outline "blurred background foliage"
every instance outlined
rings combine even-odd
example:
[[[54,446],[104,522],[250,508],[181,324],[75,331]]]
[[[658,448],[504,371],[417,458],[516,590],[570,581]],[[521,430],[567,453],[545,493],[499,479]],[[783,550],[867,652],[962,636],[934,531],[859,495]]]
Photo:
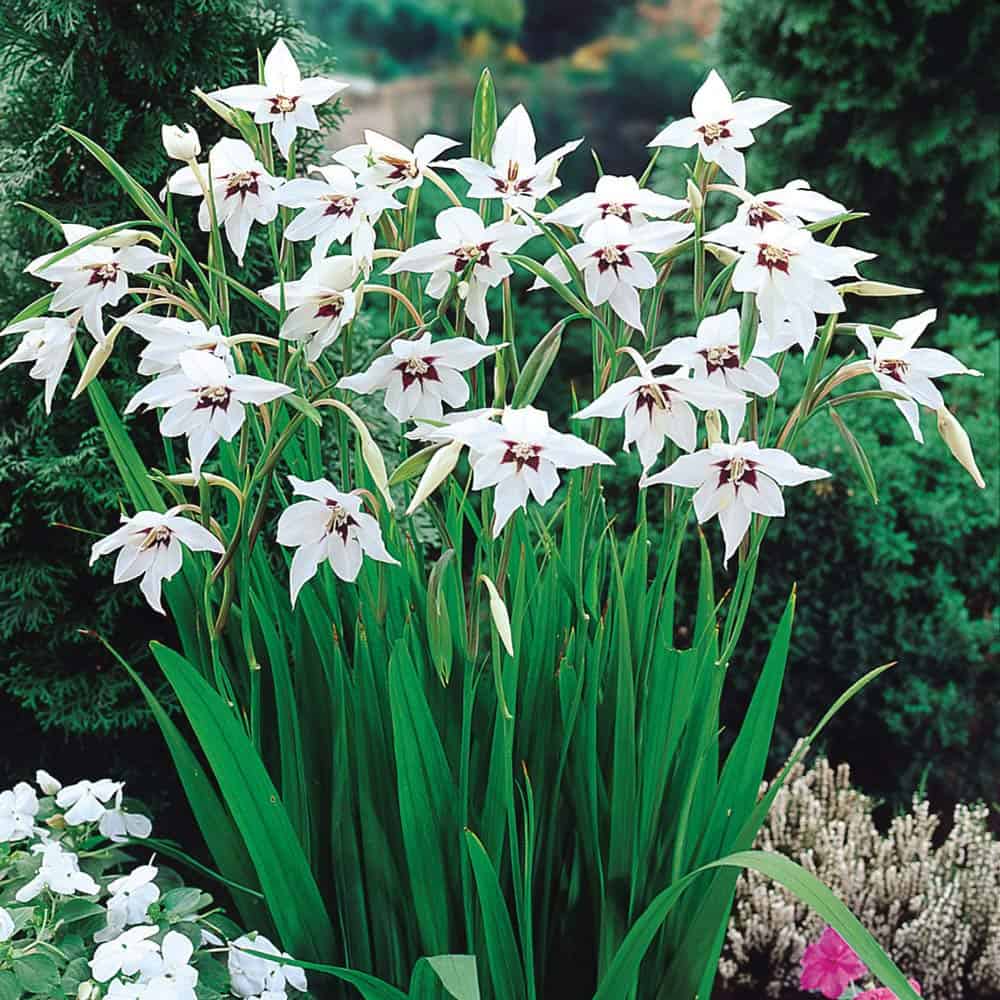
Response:
[[[969,0],[830,0],[621,2],[554,0],[287,0],[287,7],[230,0],[178,0],[150,5],[119,0],[29,0],[0,12],[0,86],[5,114],[0,136],[0,306],[5,319],[40,292],[20,274],[25,261],[51,246],[51,230],[14,204],[27,199],[66,219],[98,225],[130,215],[102,173],[56,129],[63,122],[95,136],[154,191],[168,169],[158,144],[161,121],[193,122],[208,146],[219,132],[189,90],[246,80],[256,73],[256,53],[284,35],[307,63],[337,57],[336,75],[351,80],[342,132],[326,136],[331,149],[358,140],[365,125],[410,142],[429,129],[467,140],[468,104],[482,65],[493,67],[504,112],[520,100],[532,111],[540,153],[582,134],[608,173],[641,173],[647,162],[645,144],[664,121],[687,114],[691,95],[713,64],[734,89],[787,100],[794,109],[761,131],[749,158],[751,186],[759,190],[799,177],[871,217],[851,226],[847,242],[881,253],[865,274],[923,287],[918,300],[854,300],[854,315],[888,322],[935,304],[940,316],[927,337],[987,374],[985,380],[950,379],[945,396],[972,436],[989,488],[979,492],[947,454],[925,412],[926,446],[916,445],[895,408],[878,405],[844,414],[876,465],[881,501],[875,506],[857,477],[834,425],[818,416],[802,441],[803,459],[833,471],[833,482],[797,491],[786,519],[773,524],[746,643],[730,669],[729,720],[739,719],[790,580],[800,587],[794,654],[782,710],[775,762],[851,681],[872,665],[896,658],[900,665],[833,725],[825,748],[833,760],[849,760],[861,787],[891,804],[905,802],[920,784],[942,812],[958,797],[997,801],[1000,779],[997,581],[998,446],[996,53],[1000,11]],[[158,735],[152,733],[128,683],[77,629],[96,628],[137,658],[148,638],[170,632],[127,588],[111,588],[109,569],[85,567],[89,538],[53,523],[105,531],[120,494],[86,402],[68,402],[69,378],[48,421],[34,383],[10,373],[0,395],[0,714],[10,751],[0,761],[0,785],[36,767],[39,730],[45,730],[50,769],[78,775],[75,757],[85,744],[87,770],[143,775],[141,794],[173,796]],[[570,412],[572,381],[589,373],[589,336],[566,335],[558,371],[541,401],[561,426]],[[528,293],[518,278],[518,335],[528,349],[560,316],[555,297]],[[637,461],[621,455],[606,488],[625,520],[631,516]],[[684,151],[667,151],[658,162],[652,184],[666,194],[682,195]],[[584,146],[561,169],[566,196],[593,185],[595,165]],[[662,320],[673,335],[690,335],[689,287],[679,279]],[[126,358],[111,372],[111,396],[124,400],[131,362]],[[361,318],[363,339],[382,340],[377,321]],[[797,357],[782,377],[800,377]]]

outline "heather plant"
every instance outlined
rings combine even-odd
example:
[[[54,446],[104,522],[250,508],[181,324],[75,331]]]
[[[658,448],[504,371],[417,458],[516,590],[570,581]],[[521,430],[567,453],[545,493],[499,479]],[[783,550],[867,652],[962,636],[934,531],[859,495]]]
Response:
[[[927,996],[953,1000],[986,1000],[1000,995],[1000,844],[989,831],[989,809],[984,805],[957,805],[947,835],[941,836],[942,821],[925,800],[915,799],[911,811],[895,816],[884,832],[874,818],[875,802],[852,785],[850,769],[846,763],[833,768],[824,757],[807,770],[801,763],[795,765],[755,840],[759,849],[779,852],[803,865],[836,891],[902,966],[922,984]],[[782,997],[798,990],[800,962],[809,944],[819,938],[824,923],[785,890],[749,871],[740,876],[720,967],[720,982],[755,996]]]
[[[92,138],[67,129],[135,202],[136,218],[97,229],[48,217],[60,246],[28,263],[28,272],[52,287],[5,328],[21,339],[2,366],[25,363],[51,409],[72,358],[129,497],[119,527],[92,543],[91,562],[114,556],[116,581],[133,586],[176,627],[176,641],[152,649],[185,717],[182,728],[122,656],[155,715],[210,851],[248,923],[277,938],[294,959],[377,998],[433,996],[445,968],[452,996],[526,999],[562,991],[608,1000],[708,995],[714,980],[738,870],[748,867],[784,884],[819,913],[900,1000],[917,994],[860,922],[814,874],[779,854],[749,849],[789,768],[758,798],[791,641],[794,590],[772,632],[753,697],[728,753],[720,747],[719,705],[728,667],[740,648],[768,526],[803,489],[823,489],[830,473],[811,461],[810,420],[822,413],[835,422],[870,489],[872,465],[842,416],[854,405],[879,406],[921,442],[928,409],[957,460],[982,485],[967,434],[943,403],[935,378],[979,374],[945,351],[915,345],[936,318],[932,309],[885,326],[843,321],[847,297],[904,296],[913,289],[864,279],[856,269],[872,255],[837,241],[856,213],[799,180],[757,196],[747,190],[745,150],[788,105],[768,98],[734,98],[715,71],[695,93],[691,115],[669,124],[649,145],[692,150],[684,199],[648,187],[655,153],[642,177],[598,176],[592,190],[557,204],[560,164],[583,140],[538,150],[529,111],[519,104],[500,122],[488,72],[475,92],[470,156],[445,136],[427,135],[410,148],[373,132],[324,163],[299,163],[299,143],[344,84],[304,73],[281,41],[261,61],[259,79],[197,94],[232,130],[203,157],[197,131],[163,124],[163,149],[177,162],[155,197]],[[559,354],[566,340],[590,342],[590,385],[565,386],[572,434],[533,405],[544,383],[559,385]],[[528,354],[519,340],[516,270],[566,312]],[[601,470],[613,465],[623,422],[624,463],[637,469],[633,531],[622,533],[604,505]],[[142,389],[114,401],[99,376],[127,341],[138,343]],[[672,271],[690,265],[691,327],[667,329],[660,312]],[[145,463],[129,435],[157,415],[163,462]],[[416,237],[426,184],[448,198],[429,240]],[[399,459],[390,469],[367,414],[381,400]],[[391,335],[372,351],[354,331],[376,309]],[[857,678],[807,736],[814,741],[834,714],[887,666]],[[692,588],[678,586],[680,552],[695,547],[700,568]],[[706,232],[706,203],[726,202],[736,217]],[[782,393],[784,368],[803,366],[798,392]],[[723,550],[725,587],[713,580],[711,549]],[[253,278],[260,254],[274,270],[270,284]],[[847,359],[830,351],[836,338],[853,346]]]

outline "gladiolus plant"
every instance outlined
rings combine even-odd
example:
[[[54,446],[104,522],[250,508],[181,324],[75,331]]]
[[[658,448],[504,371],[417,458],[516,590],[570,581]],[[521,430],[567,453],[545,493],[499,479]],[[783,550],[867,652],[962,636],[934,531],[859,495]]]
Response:
[[[714,71],[693,102],[693,116],[666,128],[652,143],[693,148],[674,195],[650,190],[648,177],[596,178],[593,191],[557,202],[560,164],[580,139],[537,157],[529,112],[519,105],[499,125],[492,77],[485,71],[474,98],[471,151],[448,159],[454,140],[427,135],[412,150],[376,133],[320,164],[298,162],[294,136],[342,85],[301,75],[283,43],[263,63],[263,80],[200,95],[234,131],[198,161],[199,143],[168,129],[162,193],[147,193],[93,140],[71,131],[135,203],[137,217],[98,231],[56,228],[53,252],[29,268],[56,286],[7,325],[22,340],[4,364],[29,361],[49,404],[72,357],[122,477],[123,523],[93,545],[94,559],[116,552],[115,575],[175,622],[177,643],[152,648],[187,723],[180,726],[143,684],[212,856],[243,914],[295,961],[309,963],[319,996],[432,997],[426,957],[453,997],[525,1000],[560,995],[606,1000],[709,997],[738,871],[748,865],[789,886],[817,909],[868,969],[901,998],[915,999],[905,977],[829,890],[790,860],[749,849],[782,777],[757,801],[790,646],[794,589],[763,664],[745,719],[722,750],[718,704],[738,648],[771,520],[795,515],[796,493],[829,476],[802,433],[812,419],[834,419],[871,490],[875,472],[841,416],[851,405],[898,406],[918,434],[918,408],[944,409],[932,377],[974,373],[938,350],[912,347],[929,313],[892,328],[843,321],[848,297],[913,291],[863,280],[856,267],[872,255],[839,243],[840,228],[859,216],[799,180],[759,197],[746,190],[744,152],[788,106],[772,99],[733,99]],[[559,353],[570,338],[590,346],[593,381],[572,387],[573,420],[555,419],[540,407],[545,385],[570,394]],[[142,341],[138,393],[112,402],[98,376],[117,343],[134,334]],[[517,303],[528,282],[562,314],[538,344],[524,344]],[[624,532],[605,504],[603,470],[621,462],[629,469],[634,528]],[[661,301],[681,268],[693,270],[693,321],[680,328],[662,321]],[[165,441],[163,459],[145,461],[130,440],[130,426],[155,420]],[[244,255],[259,255],[274,268],[265,288],[250,287],[239,275]],[[955,415],[945,413],[950,446],[976,466]],[[782,392],[782,370],[805,366],[802,392]],[[862,676],[808,735],[883,670]],[[374,345],[357,335],[359,316],[384,333]],[[725,579],[713,580],[714,551],[726,557]],[[707,233],[708,210],[732,220]]]

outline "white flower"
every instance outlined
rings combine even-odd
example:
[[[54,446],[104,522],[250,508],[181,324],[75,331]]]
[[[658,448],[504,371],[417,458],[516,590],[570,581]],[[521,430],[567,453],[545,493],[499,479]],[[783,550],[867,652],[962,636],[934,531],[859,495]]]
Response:
[[[473,199],[500,198],[513,207],[533,211],[536,200],[547,195],[562,185],[556,175],[561,160],[580,145],[582,138],[566,143],[536,161],[535,154],[536,138],[530,118],[524,106],[519,104],[507,116],[497,130],[489,164],[468,156],[439,164],[457,170],[470,184],[466,197]]]
[[[334,343],[356,314],[358,298],[352,286],[357,274],[355,263],[351,258],[343,255],[320,260],[307,270],[300,279],[284,283],[284,303],[287,313],[279,334],[282,338],[305,343],[305,355],[308,361],[315,362],[325,349]],[[260,295],[275,308],[280,308],[282,285],[273,285],[261,290]]]
[[[669,438],[685,451],[692,452],[697,444],[697,421],[691,405],[701,409],[717,409],[724,406],[746,406],[746,397],[722,384],[689,377],[687,370],[682,369],[670,375],[655,372],[643,363],[639,375],[626,377],[614,383],[588,406],[574,415],[577,420],[598,417],[625,417],[624,447],[627,452],[632,443],[636,444],[644,472],[653,465],[663,448],[665,439]]]
[[[772,517],[784,515],[785,510],[780,485],[794,485],[829,477],[830,472],[802,465],[790,453],[774,448],[761,449],[754,441],[733,444],[719,443],[690,455],[681,456],[663,471],[642,481],[642,486],[666,484],[698,488],[692,499],[699,524],[718,514],[725,542],[725,561],[730,558],[749,529],[753,512]]]
[[[283,156],[288,159],[290,147],[299,127],[311,130],[320,129],[314,108],[348,87],[347,83],[321,77],[302,78],[298,67],[283,40],[279,39],[268,54],[264,66],[264,84],[239,85],[211,92],[208,96],[232,107],[253,113],[256,123],[271,124],[274,138]]]
[[[11,789],[0,791],[0,843],[19,840],[31,836],[39,806],[36,793],[27,782],[20,782]]]
[[[923,443],[923,436],[920,427],[919,404],[938,412],[944,405],[944,399],[932,379],[946,375],[959,374],[982,376],[982,372],[968,368],[954,356],[938,349],[913,347],[916,341],[937,315],[936,309],[929,309],[915,316],[897,321],[891,329],[900,339],[884,337],[876,347],[868,326],[860,326],[856,332],[868,352],[871,369],[882,389],[906,398],[892,400],[909,423],[916,441]]]
[[[250,146],[242,140],[223,138],[211,149],[208,166],[198,164],[183,167],[168,179],[166,190],[176,194],[202,197],[198,218],[200,228],[207,233],[211,228],[211,213],[202,186],[211,175],[212,193],[218,224],[224,227],[228,241],[238,261],[242,265],[250,230],[254,222],[266,224],[275,220],[278,208],[274,192],[284,181],[280,178],[272,176],[256,158]]]
[[[74,853],[64,850],[59,843],[53,842],[34,844],[31,852],[41,855],[41,862],[36,875],[14,894],[17,902],[30,902],[46,889],[58,895],[69,896],[79,893],[85,895],[97,895],[100,891],[100,887],[90,875],[80,871],[78,859]]]
[[[286,985],[304,993],[308,988],[305,973],[301,968],[279,963],[278,959],[291,957],[286,953],[280,952],[272,942],[262,935],[255,933],[242,936],[229,944],[228,965],[233,993],[240,997],[266,997],[270,995],[284,997]],[[247,949],[275,956],[273,960],[250,954],[241,949]]]
[[[779,378],[769,365],[754,354],[744,365],[739,364],[740,316],[736,308],[719,315],[706,317],[698,326],[695,337],[676,338],[664,346],[656,355],[651,363],[654,368],[663,365],[678,365],[690,367],[698,379],[703,379],[738,393],[750,393],[763,398],[772,395],[779,386]],[[731,440],[735,440],[742,426],[747,402],[733,399],[715,406],[726,416]]]
[[[421,243],[407,250],[386,269],[386,275],[407,271],[432,274],[426,290],[436,300],[447,294],[453,276],[467,282],[464,298],[465,312],[481,339],[485,339],[489,331],[489,321],[486,305],[486,293],[513,273],[505,255],[514,253],[535,233],[532,228],[509,222],[498,222],[486,227],[477,212],[461,207],[452,207],[438,213],[435,225],[439,238]]]
[[[68,312],[81,309],[87,330],[98,340],[104,339],[103,310],[105,306],[116,306],[129,287],[129,275],[145,274],[158,264],[168,263],[171,259],[166,255],[132,243],[117,249],[101,240],[80,248],[56,261],[52,261],[55,253],[46,254],[32,261],[25,269],[29,273],[57,285],[50,307],[54,312]],[[64,231],[75,234],[71,242],[97,231],[89,227],[64,227]]]
[[[458,145],[458,141],[436,134],[427,134],[417,141],[412,150],[385,136],[371,130],[364,130],[364,143],[346,147],[333,155],[333,159],[356,172],[360,185],[371,185],[396,190],[402,188],[416,188],[421,186],[427,168],[440,165],[434,161],[446,150]]]
[[[684,148],[697,145],[703,160],[717,164],[739,187],[746,187],[745,159],[740,150],[755,142],[751,130],[765,123],[781,112],[789,108],[788,104],[771,99],[751,98],[734,102],[730,92],[714,68],[692,99],[692,116],[675,121],[665,128],[650,142],[649,146],[668,146]]]
[[[99,832],[113,842],[118,843],[131,838],[142,839],[148,838],[152,831],[152,824],[149,818],[144,815],[127,811],[122,804],[123,790],[121,786],[115,794],[114,807],[107,809],[101,817],[99,823]]]
[[[138,511],[132,518],[122,517],[122,527],[94,544],[91,551],[90,564],[101,556],[120,550],[115,566],[114,581],[120,583],[142,576],[140,587],[150,606],[162,613],[161,593],[162,581],[171,579],[181,567],[183,558],[182,545],[196,551],[207,551],[220,554],[224,551],[221,542],[203,526],[171,512]]]
[[[107,924],[105,928],[94,935],[95,942],[108,941],[116,937],[127,927],[149,923],[148,908],[160,898],[160,890],[154,881],[159,871],[153,864],[138,866],[129,874],[114,880],[108,885],[108,890],[111,895],[107,902]]]
[[[8,910],[0,906],[0,943],[8,940],[13,936],[15,929],[15,923]]]
[[[62,787],[61,782],[44,769],[37,769],[35,781],[42,792],[46,795],[55,795]]]
[[[315,575],[320,564],[326,559],[339,579],[352,583],[357,577],[365,555],[381,562],[398,565],[397,561],[385,549],[378,520],[361,510],[362,499],[357,493],[341,493],[326,479],[308,481],[289,476],[294,493],[310,499],[291,504],[281,515],[276,529],[279,544],[296,548],[290,571],[290,590],[293,605],[302,586]]]
[[[164,148],[169,157],[184,162],[194,161],[201,152],[200,139],[197,132],[191,125],[187,124],[182,128],[176,125],[164,123],[161,127],[161,137]]]
[[[113,940],[99,945],[89,963],[94,978],[99,982],[105,982],[121,974],[131,976],[148,970],[154,967],[157,960],[158,945],[149,939],[158,932],[158,927],[145,925],[131,928],[125,931]]]
[[[106,810],[105,802],[121,789],[121,783],[106,779],[101,779],[95,782],[83,780],[62,788],[56,795],[56,803],[61,809],[66,810],[64,817],[68,825],[72,826],[95,822],[99,820]]]
[[[801,226],[808,222],[818,222],[846,212],[845,206],[810,188],[806,180],[798,179],[789,182],[782,188],[751,195],[747,194],[738,207],[735,219],[730,223],[725,224],[713,232],[713,239],[719,239],[718,234],[727,231],[730,226],[742,227],[749,226],[760,228],[773,221],[783,221],[794,226]]]
[[[470,395],[469,385],[461,374],[495,353],[501,346],[482,346],[468,338],[458,337],[432,342],[431,334],[426,332],[416,340],[398,339],[392,342],[390,353],[375,359],[365,372],[342,378],[338,383],[338,388],[345,388],[361,394],[369,394],[380,389],[386,389],[385,408],[402,423],[412,419],[442,420],[444,403],[453,408],[464,406]]]
[[[447,429],[451,438],[469,446],[473,475],[472,489],[479,490],[495,486],[493,537],[497,537],[515,510],[526,508],[529,493],[540,505],[546,504],[560,484],[558,469],[573,469],[596,464],[613,465],[614,461],[601,450],[577,437],[551,429],[545,412],[530,406],[522,408],[508,408],[503,411],[499,424],[480,418],[454,423]]]
[[[77,313],[67,318],[50,316],[29,319],[10,325],[0,335],[23,333],[21,341],[13,353],[0,363],[0,370],[17,363],[33,363],[28,377],[44,382],[44,399],[46,412],[50,413],[55,390],[71,355],[75,339],[77,323],[81,314]]]
[[[594,191],[577,196],[543,217],[544,221],[571,227],[585,227],[592,223],[608,217],[616,217],[631,225],[640,226],[650,219],[665,219],[688,209],[687,200],[671,198],[640,186],[633,176],[620,176],[604,175],[597,181]]]
[[[262,405],[294,391],[291,387],[256,376],[232,373],[224,361],[205,352],[188,350],[179,356],[180,372],[161,376],[138,392],[127,404],[125,412],[130,414],[141,406],[167,408],[160,422],[160,433],[168,438],[187,434],[190,461],[193,474],[199,478],[202,464],[219,440],[231,440],[242,427],[245,417],[244,404]]]
[[[143,992],[143,1000],[197,1000],[195,988],[198,981],[198,972],[190,963],[194,949],[192,942],[184,935],[176,931],[167,931],[160,947],[160,960],[152,963],[151,967],[143,972],[144,978],[148,979],[148,984]]]
[[[836,278],[850,276],[857,277],[856,264],[874,256],[850,247],[829,245],[816,241],[808,230],[775,220],[760,227],[729,224],[712,233],[706,234],[705,239],[736,247],[742,254],[731,277],[734,291],[755,293],[762,324],[774,335],[785,327],[788,337],[803,344],[806,351],[816,328],[815,313],[833,314],[844,310],[844,302],[831,281]]]
[[[352,257],[359,267],[367,270],[371,265],[375,244],[375,226],[383,211],[405,207],[387,191],[373,186],[359,187],[353,174],[346,166],[330,165],[309,168],[319,178],[299,178],[288,182],[277,194],[278,203],[285,206],[304,209],[284,230],[284,238],[293,241],[315,240],[311,258],[314,264],[325,257],[332,242],[344,243],[350,240]]]
[[[233,364],[228,342],[217,325],[209,327],[199,320],[187,322],[174,317],[158,316],[141,313],[133,313],[122,318],[121,323],[146,340],[147,344],[140,353],[139,374],[148,376],[177,373],[180,369],[180,355],[189,350],[205,351],[225,361],[232,370]]]
[[[587,296],[595,306],[608,303],[617,315],[632,328],[643,330],[638,289],[648,289],[655,285],[657,278],[655,269],[646,257],[645,253],[659,253],[679,243],[694,231],[693,224],[668,221],[651,222],[632,228],[621,218],[610,215],[583,229],[580,243],[570,247],[568,253],[583,275]],[[545,266],[561,281],[570,281],[568,269],[557,254],[546,260]],[[545,281],[539,277],[532,286],[533,290],[545,286]]]

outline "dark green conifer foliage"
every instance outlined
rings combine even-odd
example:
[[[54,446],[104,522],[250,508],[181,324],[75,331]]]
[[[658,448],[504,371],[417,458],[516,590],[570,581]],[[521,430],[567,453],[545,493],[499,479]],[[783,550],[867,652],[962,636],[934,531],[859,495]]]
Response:
[[[44,220],[15,204],[30,201],[61,219],[101,226],[135,217],[135,208],[96,162],[58,128],[63,123],[97,139],[145,186],[157,192],[168,172],[181,166],[165,157],[160,140],[161,123],[191,123],[198,128],[206,152],[226,127],[190,93],[195,86],[210,89],[258,78],[258,50],[265,54],[280,36],[289,41],[300,62],[323,72],[315,45],[280,6],[242,0],[1,0],[0,17],[0,327],[48,286],[21,273],[26,261],[58,245],[58,237]],[[0,709],[4,734],[37,732],[37,726],[65,733],[115,734],[146,719],[134,688],[96,644],[76,630],[97,629],[139,661],[149,638],[170,635],[169,624],[147,608],[134,588],[112,587],[109,564],[86,568],[91,536],[52,524],[62,522],[103,534],[114,527],[121,489],[86,398],[71,402],[69,396],[78,373],[72,361],[57,392],[51,419],[45,417],[39,383],[26,378],[23,367],[5,370],[0,393]],[[134,357],[113,360],[102,377],[113,399],[122,404],[135,387]],[[0,784],[12,773],[23,775],[39,764],[36,746],[28,746],[22,761],[3,755]],[[332,102],[319,109],[327,125],[338,119],[339,111]],[[192,232],[194,199],[184,199],[185,226]],[[157,447],[152,421],[143,426],[149,447]],[[303,145],[315,155],[322,140],[314,136]],[[0,344],[3,357],[17,344],[13,336]],[[102,750],[87,741],[98,761]],[[52,755],[59,744],[47,740]]]

